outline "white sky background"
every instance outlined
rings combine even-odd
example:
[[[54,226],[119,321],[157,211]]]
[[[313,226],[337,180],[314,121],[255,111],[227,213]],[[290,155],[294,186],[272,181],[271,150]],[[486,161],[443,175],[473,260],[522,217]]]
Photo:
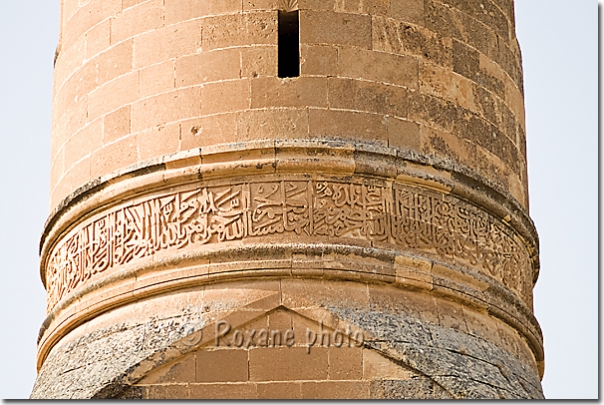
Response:
[[[536,224],[541,240],[541,275],[535,291],[535,308],[545,336],[546,370],[543,386],[547,398],[597,398],[598,392],[598,84],[597,34],[598,13],[596,0],[516,0],[517,30],[523,53],[527,117],[531,215]],[[45,315],[45,294],[38,272],[38,242],[48,211],[53,60],[58,36],[59,0],[4,0],[0,17],[0,359],[0,398],[28,398],[35,379],[36,337]]]

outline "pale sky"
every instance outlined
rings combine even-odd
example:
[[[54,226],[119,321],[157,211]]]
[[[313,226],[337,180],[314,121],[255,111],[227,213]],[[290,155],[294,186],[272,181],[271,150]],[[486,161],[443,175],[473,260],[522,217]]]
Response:
[[[539,231],[541,246],[541,274],[535,292],[535,310],[545,336],[546,370],[543,385],[546,398],[597,398],[598,392],[598,56],[598,9],[596,0],[516,0],[517,30],[524,61],[531,215]],[[0,343],[1,359],[0,398],[28,398],[36,376],[35,364],[37,332],[45,316],[45,292],[39,277],[38,262],[38,242],[48,211],[53,60],[58,36],[59,0],[12,0],[4,2],[0,16],[0,165],[2,175],[0,207]]]

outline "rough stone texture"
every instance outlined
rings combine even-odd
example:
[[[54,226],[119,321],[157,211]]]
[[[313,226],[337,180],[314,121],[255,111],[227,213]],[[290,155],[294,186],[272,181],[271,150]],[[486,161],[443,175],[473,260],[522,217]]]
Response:
[[[540,381],[520,354],[509,352],[488,337],[474,334],[471,318],[462,314],[475,312],[467,307],[453,316],[460,326],[456,328],[431,316],[416,298],[424,294],[373,287],[375,295],[396,295],[398,302],[407,300],[405,312],[379,303],[374,310],[366,309],[362,295],[351,294],[348,282],[325,282],[334,294],[331,298],[314,288],[306,293],[306,302],[274,303],[275,309],[245,314],[246,309],[260,307],[262,300],[246,304],[230,286],[221,287],[220,291],[233,291],[227,295],[213,296],[210,290],[181,293],[169,299],[173,306],[157,316],[148,316],[167,299],[156,297],[99,317],[95,325],[80,327],[53,349],[41,371],[32,397],[73,398],[287,398],[510,398],[541,398]],[[346,341],[340,348],[332,341],[309,348],[303,331],[306,327],[316,331],[363,330],[365,341],[349,346]],[[249,339],[249,332],[280,327],[302,336],[289,347],[283,342],[252,340],[237,348],[235,334],[238,329]],[[228,319],[233,328],[218,344],[211,335],[220,319]],[[138,314],[121,324],[111,324],[127,313]],[[257,291],[264,290],[260,281],[248,284]],[[452,303],[437,299],[436,304],[446,306]],[[237,390],[229,389],[231,383],[237,383]],[[288,296],[288,289],[281,292],[282,297]],[[301,280],[296,282],[301,288],[305,283]],[[187,308],[178,307],[186,302]]]
[[[520,50],[515,36],[513,1],[477,0],[62,0],[61,30],[54,83],[50,215],[41,240],[41,276],[47,290],[47,317],[39,333],[38,377],[32,398],[232,398],[411,398],[542,398],[543,349],[541,332],[532,312],[532,292],[539,270],[537,233],[528,215],[525,124]],[[300,77],[278,78],[279,11],[299,11]],[[225,323],[232,328],[222,337],[217,326]],[[312,332],[319,343],[309,347]]]
[[[424,128],[444,131],[442,136],[482,147],[498,167],[478,166],[473,161],[439,148],[422,151],[443,158],[454,158],[482,178],[491,179],[527,207],[524,120],[520,55],[515,37],[512,7],[493,1],[395,0],[299,2],[302,77],[292,83],[276,79],[276,10],[281,6],[277,0],[255,4],[228,2],[224,6],[152,1],[126,3],[116,0],[92,0],[80,5],[63,5],[62,31],[56,73],[51,186],[51,208],[87,181],[139,161],[208,144],[200,138],[193,143],[185,141],[187,120],[250,110],[264,111],[276,107],[305,106],[334,125],[351,119],[364,122],[391,117],[406,119]],[[179,142],[167,142],[150,153],[143,152],[148,131],[171,124],[177,128]],[[348,127],[314,131],[312,127],[300,129],[309,136],[356,138],[357,134]],[[118,147],[133,159],[114,159],[101,168],[83,171],[83,164],[103,160],[115,153],[114,143],[131,138]],[[130,126],[116,133],[114,122],[117,111],[129,111]],[[240,130],[222,134],[221,142],[238,142]],[[273,134],[256,131],[249,133],[248,139],[272,139]],[[358,112],[352,115],[337,117],[327,111],[334,109]],[[342,97],[343,83],[357,90],[346,89],[352,97]],[[395,141],[391,146],[404,149],[411,145]],[[327,90],[326,78],[335,78]],[[409,104],[393,92],[409,98]],[[86,137],[86,145],[77,140]],[[384,103],[397,109],[383,108]]]

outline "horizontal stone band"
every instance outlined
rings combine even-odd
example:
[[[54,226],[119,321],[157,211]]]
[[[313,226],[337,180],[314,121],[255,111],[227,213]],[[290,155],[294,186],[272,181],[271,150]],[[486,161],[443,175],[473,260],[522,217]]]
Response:
[[[539,271],[537,234],[527,212],[509,194],[481,178],[474,177],[469,168],[416,155],[410,152],[361,143],[352,144],[336,140],[298,140],[219,145],[175,154],[138,164],[100,178],[75,191],[50,214],[41,241],[41,275],[48,292],[48,314],[39,335],[39,367],[60,338],[94,316],[137,300],[172,291],[237,280],[298,277],[333,278],[363,282],[391,284],[404,289],[427,289],[494,314],[527,338],[537,359],[543,358],[541,333],[532,313],[531,289]]]
[[[77,226],[51,253],[47,268],[48,312],[68,293],[87,281],[118,266],[152,257],[159,252],[201,248],[204,244],[218,244],[229,241],[259,240],[268,235],[287,235],[300,242],[316,241],[322,238],[329,242],[350,244],[350,238],[378,247],[412,250],[427,254],[433,253],[478,269],[501,282],[530,305],[532,285],[529,254],[506,225],[485,212],[452,196],[404,184],[359,178],[345,179],[311,179],[290,176],[280,179],[257,179],[253,182],[227,183],[214,182],[208,186],[189,186],[179,190],[139,197],[101,214]]]

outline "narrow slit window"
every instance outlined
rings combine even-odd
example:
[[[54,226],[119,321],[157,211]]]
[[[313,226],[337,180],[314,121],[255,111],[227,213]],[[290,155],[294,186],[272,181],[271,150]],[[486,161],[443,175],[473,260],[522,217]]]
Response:
[[[278,77],[283,78],[299,77],[300,73],[300,44],[299,21],[299,11],[287,12],[279,11],[278,16]]]

